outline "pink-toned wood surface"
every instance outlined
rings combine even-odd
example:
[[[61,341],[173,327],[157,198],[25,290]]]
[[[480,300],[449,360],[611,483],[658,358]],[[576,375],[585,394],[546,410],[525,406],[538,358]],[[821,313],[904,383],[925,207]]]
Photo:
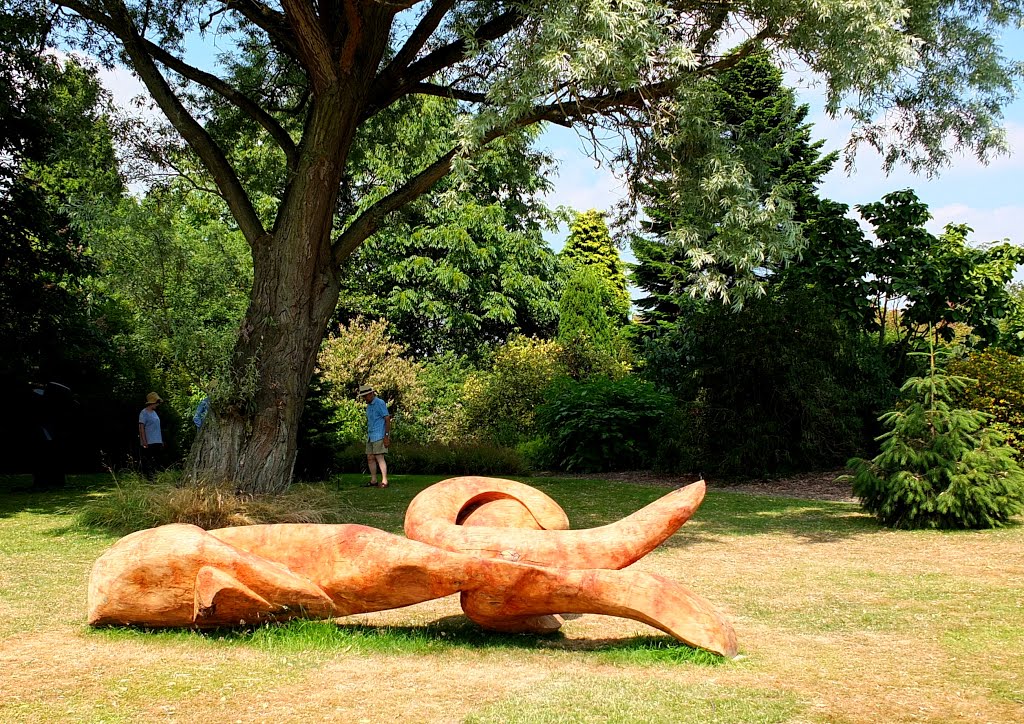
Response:
[[[656,574],[622,569],[652,550],[691,516],[705,494],[703,481],[673,492],[616,524],[572,532],[562,509],[546,495],[517,482],[467,476],[445,481],[423,491],[408,507],[405,538],[361,525],[277,524],[206,530],[191,525],[169,525],[126,535],[94,563],[89,586],[89,624],[188,627],[236,626],[297,617],[325,618],[396,608],[461,592],[461,603],[467,616],[485,628],[503,631],[550,631],[560,627],[562,613],[600,613],[646,622],[689,644],[729,656],[736,654],[735,633],[726,619],[708,603],[678,583]]]

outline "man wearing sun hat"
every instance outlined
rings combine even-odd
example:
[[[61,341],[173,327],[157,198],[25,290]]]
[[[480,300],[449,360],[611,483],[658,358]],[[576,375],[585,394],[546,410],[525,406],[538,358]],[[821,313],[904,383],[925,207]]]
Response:
[[[141,448],[141,466],[143,474],[147,479],[152,479],[156,471],[162,452],[163,446],[162,433],[160,419],[156,411],[157,406],[163,402],[162,398],[155,392],[150,392],[146,398],[146,404],[139,416],[139,437]]]
[[[387,407],[383,400],[377,396],[373,385],[365,384],[359,388],[358,396],[367,402],[366,414],[367,418],[367,434],[366,451],[371,480],[366,487],[388,488],[387,469],[385,458],[390,442],[390,436],[391,418]],[[381,474],[381,483],[377,484],[377,470],[379,466]]]

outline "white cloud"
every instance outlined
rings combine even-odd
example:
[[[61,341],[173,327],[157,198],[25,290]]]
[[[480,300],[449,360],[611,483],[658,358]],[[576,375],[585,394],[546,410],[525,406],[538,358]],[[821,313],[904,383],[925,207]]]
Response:
[[[939,233],[949,223],[966,224],[975,231],[968,239],[977,242],[1000,242],[1007,238],[1012,242],[1019,245],[1024,243],[1024,206],[1020,205],[1003,206],[989,209],[973,208],[964,204],[952,204],[930,209],[933,218],[926,226],[933,233]]]

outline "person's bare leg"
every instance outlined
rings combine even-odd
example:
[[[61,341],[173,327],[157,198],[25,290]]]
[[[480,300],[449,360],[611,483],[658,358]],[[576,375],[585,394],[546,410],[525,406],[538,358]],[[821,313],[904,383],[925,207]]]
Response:
[[[381,487],[388,487],[387,470],[387,464],[384,455],[376,455],[377,463],[380,467],[381,473],[382,478]]]
[[[377,456],[370,453],[367,457],[370,476],[370,485],[377,485]]]

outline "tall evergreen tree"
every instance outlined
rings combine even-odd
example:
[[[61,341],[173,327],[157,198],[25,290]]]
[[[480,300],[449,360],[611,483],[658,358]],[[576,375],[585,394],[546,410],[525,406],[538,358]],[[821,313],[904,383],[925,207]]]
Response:
[[[390,334],[419,358],[449,352],[472,357],[515,334],[549,337],[555,333],[562,282],[559,261],[543,239],[543,229],[554,229],[555,217],[543,202],[542,194],[551,187],[546,175],[551,158],[534,148],[536,131],[499,141],[480,155],[470,176],[458,184],[446,178],[436,188],[394,214],[389,224],[365,243],[348,262],[337,315],[342,323],[360,316],[388,320]],[[428,128],[453,126],[457,104],[447,99],[425,98],[411,101],[394,121],[399,137],[411,139],[407,149],[375,160],[374,176],[394,174],[397,165],[427,162],[416,139]]]
[[[702,143],[724,145],[733,158],[741,160],[750,180],[753,193],[743,202],[746,214],[760,217],[768,238],[778,237],[779,229],[768,228],[775,224],[795,234],[791,222],[802,223],[813,217],[818,207],[817,186],[836,161],[837,153],[822,154],[823,140],[812,140],[812,127],[806,120],[810,106],[797,103],[795,91],[784,86],[782,73],[764,53],[745,57],[707,86],[708,119],[710,128]],[[729,245],[735,222],[725,208],[717,209],[704,202],[710,170],[700,167],[686,168],[691,137],[683,136],[678,147],[666,147],[651,159],[654,170],[637,194],[649,219],[630,243],[638,262],[630,267],[634,284],[649,294],[636,302],[647,322],[672,321],[691,306],[691,293],[698,277],[712,275],[719,279],[723,299],[741,299],[744,293],[731,297],[751,277],[762,285],[769,273],[781,267],[781,255],[764,254],[750,258],[745,267],[714,263],[692,255],[681,238],[697,235]]]
[[[606,289],[602,292],[603,302],[610,319],[617,325],[629,322],[630,301],[624,264],[613,241],[602,212],[592,209],[576,215],[570,227],[570,232],[560,256],[573,266],[588,265],[593,267]]]
[[[585,344],[608,353],[612,352],[613,329],[603,302],[607,283],[595,265],[585,264],[575,269],[561,297],[558,333],[558,339],[564,343],[573,343],[580,339]]]

